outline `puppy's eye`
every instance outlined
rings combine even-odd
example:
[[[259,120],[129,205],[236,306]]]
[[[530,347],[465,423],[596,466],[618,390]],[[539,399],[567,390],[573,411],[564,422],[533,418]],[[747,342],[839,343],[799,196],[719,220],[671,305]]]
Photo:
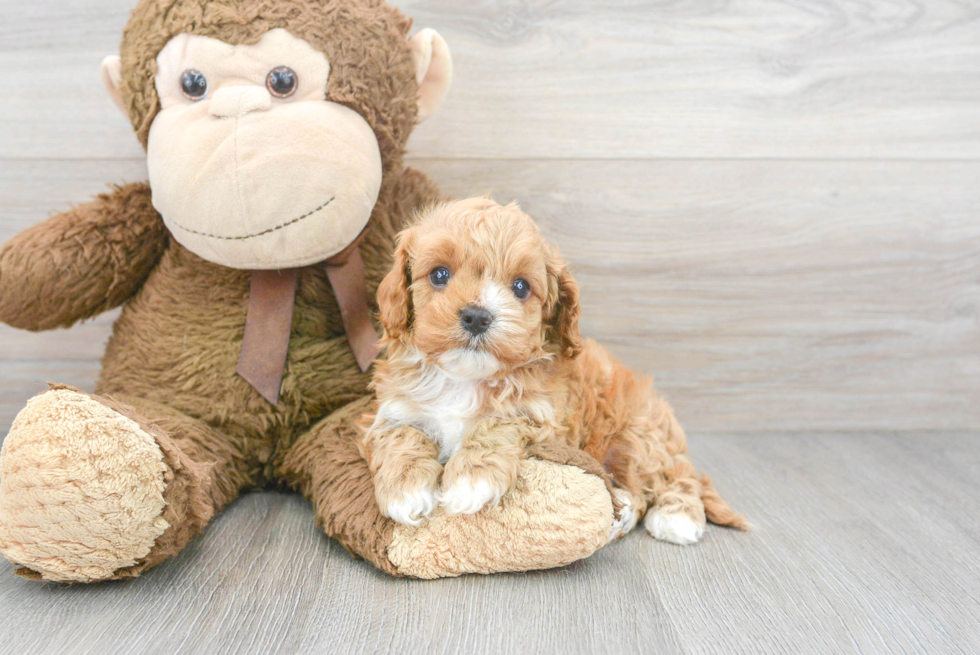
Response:
[[[439,267],[430,272],[429,279],[431,284],[436,287],[445,287],[448,283],[451,277],[450,271],[444,267]]]
[[[270,71],[267,77],[266,84],[268,89],[273,96],[280,98],[285,98],[294,94],[298,86],[298,79],[296,74],[291,68],[284,66],[280,66]]]
[[[516,279],[512,285],[512,290],[516,297],[522,300],[527,298],[530,293],[530,285],[525,279]]]
[[[199,100],[206,95],[208,87],[208,83],[205,76],[199,71],[194,69],[184,71],[181,77],[181,89],[184,96],[191,100]]]

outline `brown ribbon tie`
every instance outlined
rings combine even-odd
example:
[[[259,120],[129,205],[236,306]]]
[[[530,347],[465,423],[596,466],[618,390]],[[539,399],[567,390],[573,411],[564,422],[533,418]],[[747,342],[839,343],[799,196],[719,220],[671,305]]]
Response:
[[[380,338],[372,322],[364,268],[359,246],[367,234],[366,227],[352,243],[339,253],[325,261],[327,275],[340,309],[345,332],[358,364],[362,372],[366,372],[381,351]]]
[[[279,271],[251,270],[249,300],[245,328],[237,372],[273,405],[277,405],[287,357],[297,285],[297,269],[287,269]],[[358,248],[366,233],[366,227],[351,245],[325,261],[327,275],[340,309],[345,332],[360,369],[365,373],[380,351],[380,339],[371,319],[363,262]]]
[[[288,350],[297,282],[297,269],[288,269],[280,271],[251,271],[249,300],[244,335],[237,370],[238,374],[251,384],[259,393],[273,405],[277,405]]]

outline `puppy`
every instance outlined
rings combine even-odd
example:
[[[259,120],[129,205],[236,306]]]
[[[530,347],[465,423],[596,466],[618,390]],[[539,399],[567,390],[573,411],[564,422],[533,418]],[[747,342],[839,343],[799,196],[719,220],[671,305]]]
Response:
[[[654,537],[677,544],[695,543],[703,534],[706,520],[747,530],[748,524],[720,498],[707,476],[698,476],[687,454],[685,435],[668,405],[654,393],[650,379],[630,371],[594,341],[580,338],[578,287],[554,249],[547,244],[531,219],[514,204],[503,207],[486,198],[450,202],[433,208],[400,234],[393,268],[380,285],[377,295],[388,358],[378,362],[373,384],[377,397],[376,411],[362,418],[360,448],[371,469],[381,512],[399,523],[416,526],[440,504],[448,515],[471,514],[498,503],[514,483],[526,445],[556,439],[584,450],[607,468],[622,506],[611,537],[627,534],[645,514],[644,526]]]

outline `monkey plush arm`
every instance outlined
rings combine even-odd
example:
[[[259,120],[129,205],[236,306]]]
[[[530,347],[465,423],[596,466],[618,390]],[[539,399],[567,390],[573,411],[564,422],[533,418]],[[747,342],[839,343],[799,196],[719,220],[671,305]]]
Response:
[[[163,222],[151,204],[151,193],[148,183],[136,183],[117,187],[89,202],[57,215],[17,235],[0,249],[0,321],[18,328],[36,331],[68,326],[122,304],[138,290],[163,253],[168,237]]]

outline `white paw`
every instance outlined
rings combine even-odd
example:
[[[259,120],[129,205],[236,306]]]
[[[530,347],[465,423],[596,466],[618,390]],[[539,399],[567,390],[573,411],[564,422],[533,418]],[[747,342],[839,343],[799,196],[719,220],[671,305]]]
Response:
[[[404,495],[401,499],[390,502],[386,509],[386,515],[393,520],[401,524],[414,527],[420,525],[423,519],[428,517],[435,508],[437,503],[433,490],[427,487],[421,487]]]
[[[448,515],[475,514],[488,505],[496,505],[500,500],[502,494],[492,489],[489,483],[483,480],[474,483],[470,478],[462,477],[450,487],[440,493],[438,499]]]
[[[614,489],[613,492],[623,505],[623,506],[617,514],[613,523],[610,535],[610,541],[620,538],[631,532],[636,526],[638,520],[637,511],[633,508],[630,495],[626,492],[620,489]]]
[[[704,526],[697,523],[685,514],[680,513],[672,514],[665,514],[659,511],[652,511],[647,514],[644,520],[644,526],[651,535],[660,540],[680,545],[688,545],[696,543],[704,534]]]

